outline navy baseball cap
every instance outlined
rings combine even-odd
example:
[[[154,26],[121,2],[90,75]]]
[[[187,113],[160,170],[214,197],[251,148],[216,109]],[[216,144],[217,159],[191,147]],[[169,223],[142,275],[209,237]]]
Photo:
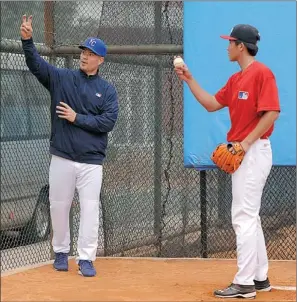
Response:
[[[244,43],[246,47],[252,49],[256,49],[257,47],[256,45],[259,40],[260,42],[260,34],[257,28],[247,24],[238,24],[232,28],[230,35],[221,35],[220,37],[228,40],[235,41],[237,40]]]
[[[107,48],[105,44],[101,39],[93,37],[90,37],[86,39],[84,43],[79,46],[80,49],[82,49],[86,48],[90,50],[99,56],[105,57],[107,52]]]

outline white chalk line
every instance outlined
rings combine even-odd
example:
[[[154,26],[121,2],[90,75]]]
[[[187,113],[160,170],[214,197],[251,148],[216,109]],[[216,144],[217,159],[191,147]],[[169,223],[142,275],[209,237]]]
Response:
[[[287,291],[296,291],[296,287],[292,286],[271,286],[272,288],[273,289]]]

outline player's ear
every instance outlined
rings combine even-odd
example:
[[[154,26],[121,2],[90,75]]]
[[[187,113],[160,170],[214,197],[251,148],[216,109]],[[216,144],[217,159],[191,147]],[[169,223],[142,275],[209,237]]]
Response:
[[[239,46],[239,48],[241,52],[244,51],[245,47],[244,43],[240,43]]]

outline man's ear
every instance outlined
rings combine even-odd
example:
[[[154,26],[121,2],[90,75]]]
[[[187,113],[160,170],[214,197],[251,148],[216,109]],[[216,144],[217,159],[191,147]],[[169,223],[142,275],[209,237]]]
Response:
[[[99,57],[99,60],[98,65],[102,65],[100,64],[104,63],[104,57]]]

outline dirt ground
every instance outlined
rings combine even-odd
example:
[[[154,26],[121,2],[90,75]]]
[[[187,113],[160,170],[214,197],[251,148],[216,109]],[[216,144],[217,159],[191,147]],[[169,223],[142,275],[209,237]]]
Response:
[[[237,269],[235,260],[190,259],[122,258],[98,258],[95,263],[97,271],[97,276],[93,278],[86,278],[78,275],[75,261],[70,259],[70,270],[66,272],[58,272],[54,271],[51,264],[1,277],[1,301],[189,301],[222,301],[222,299],[213,297],[213,290],[225,287],[231,282]],[[296,261],[271,261],[269,275],[272,286],[296,286]],[[288,291],[274,289],[269,293],[257,293],[256,301],[296,301],[296,291]],[[230,299],[223,299],[223,301],[230,301]]]

